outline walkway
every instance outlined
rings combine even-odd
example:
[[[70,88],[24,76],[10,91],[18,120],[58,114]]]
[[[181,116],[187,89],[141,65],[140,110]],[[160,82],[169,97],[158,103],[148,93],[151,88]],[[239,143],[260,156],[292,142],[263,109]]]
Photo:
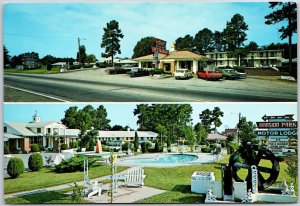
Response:
[[[164,190],[161,190],[144,186],[145,187],[139,188],[125,188],[120,181],[120,189],[118,189],[118,192],[114,195],[115,197],[113,202],[116,203],[132,203],[139,200],[155,195],[165,192]],[[7,194],[4,194],[4,199],[16,197],[24,196],[32,194],[47,192],[52,191],[66,189],[74,186],[74,185],[73,181],[72,183],[68,183],[61,185],[44,188],[27,191],[20,192]],[[110,203],[106,192],[105,194],[102,194],[99,198],[97,195],[90,198],[85,198],[86,200],[91,202],[94,203]],[[101,177],[90,180],[96,181],[94,180],[101,181],[106,180],[110,178],[110,175],[109,175]],[[107,191],[109,187],[109,184],[105,184],[103,187],[104,192],[105,190]],[[117,175],[127,174],[127,170],[117,173]],[[83,181],[82,181],[75,182],[79,185],[83,185],[84,183]]]

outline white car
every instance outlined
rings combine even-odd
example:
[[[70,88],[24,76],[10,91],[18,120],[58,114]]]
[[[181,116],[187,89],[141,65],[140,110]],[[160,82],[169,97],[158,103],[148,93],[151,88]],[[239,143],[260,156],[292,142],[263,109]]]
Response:
[[[192,73],[187,69],[176,69],[174,75],[176,80],[177,79],[187,79],[191,77],[192,77]]]

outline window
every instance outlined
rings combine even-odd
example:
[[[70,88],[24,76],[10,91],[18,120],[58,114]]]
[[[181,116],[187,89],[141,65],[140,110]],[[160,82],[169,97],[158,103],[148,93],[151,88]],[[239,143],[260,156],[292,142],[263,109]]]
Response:
[[[50,134],[51,132],[51,128],[47,128],[47,134]]]
[[[7,128],[8,127],[4,126],[4,133],[7,133]]]
[[[220,65],[223,65],[223,61],[220,61]]]
[[[212,60],[214,57],[214,55],[212,53],[211,56]]]
[[[219,58],[223,58],[223,55],[221,54],[219,54]]]
[[[271,51],[271,57],[274,57],[275,56],[273,51],[272,53]]]
[[[54,128],[53,131],[53,132],[54,135],[58,135],[59,133],[59,129],[58,128]]]
[[[263,53],[260,53],[260,57],[264,57]]]
[[[42,137],[30,137],[29,139],[29,143],[32,144],[37,144],[42,145],[43,141],[42,143]]]
[[[37,133],[41,133],[41,128],[37,128]]]

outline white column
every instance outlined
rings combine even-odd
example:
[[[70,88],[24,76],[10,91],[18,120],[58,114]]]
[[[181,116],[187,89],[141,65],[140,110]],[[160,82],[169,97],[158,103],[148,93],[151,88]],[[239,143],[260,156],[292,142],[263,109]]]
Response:
[[[198,61],[194,60],[193,61],[193,65],[192,72],[196,73],[198,70]]]

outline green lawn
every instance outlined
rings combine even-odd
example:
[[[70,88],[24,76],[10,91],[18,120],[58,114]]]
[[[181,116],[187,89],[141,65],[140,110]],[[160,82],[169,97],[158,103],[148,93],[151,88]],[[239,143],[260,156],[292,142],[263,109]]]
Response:
[[[44,168],[37,172],[28,172],[23,174],[19,177],[15,179],[7,178],[4,179],[4,192],[5,194],[36,189],[42,188],[59,185],[66,183],[70,183],[72,184],[77,181],[83,181],[83,172],[65,173],[57,173],[53,171],[53,168]],[[89,169],[89,176],[91,179],[94,178],[109,175],[110,173],[110,165],[103,165],[95,167]],[[118,172],[125,170],[128,167],[122,167],[118,167]]]
[[[66,195],[65,193],[73,190],[70,188],[68,189],[53,191],[45,192],[33,194],[18,197],[10,198],[5,199],[5,203],[8,204],[68,204],[72,203],[72,200],[70,195]]]
[[[30,70],[18,70],[15,68],[8,68],[4,69],[4,72],[7,73],[17,73],[34,74],[55,74],[60,72],[60,68],[59,67],[55,67],[50,71],[49,71],[45,68]]]

